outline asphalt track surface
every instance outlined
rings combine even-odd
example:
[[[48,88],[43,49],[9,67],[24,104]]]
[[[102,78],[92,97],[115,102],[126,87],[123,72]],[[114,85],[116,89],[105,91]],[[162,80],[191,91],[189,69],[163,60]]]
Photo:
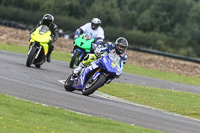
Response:
[[[78,91],[72,92],[66,92],[63,86],[58,80],[66,79],[73,70],[69,68],[69,64],[65,62],[53,60],[51,63],[45,63],[39,70],[33,66],[29,68],[25,66],[26,61],[27,57],[26,55],[9,52],[0,50],[0,93],[11,95],[16,97],[52,106],[64,108],[73,111],[86,114],[114,120],[143,127],[166,132],[173,133],[200,133],[200,121],[173,114],[160,111],[144,107],[130,104],[101,97],[96,95],[84,96]],[[195,93],[200,93],[200,86],[195,86],[184,84],[166,81],[147,77],[123,73],[119,80],[117,82],[151,86],[156,87],[167,89],[175,89],[181,91],[185,91]]]

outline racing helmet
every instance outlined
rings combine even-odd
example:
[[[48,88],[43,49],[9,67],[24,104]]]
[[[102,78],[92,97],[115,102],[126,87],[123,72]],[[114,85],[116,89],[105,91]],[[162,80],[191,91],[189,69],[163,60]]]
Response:
[[[93,18],[91,21],[91,27],[93,30],[97,30],[97,29],[100,25],[101,24],[101,20],[98,18]]]
[[[124,37],[121,37],[117,38],[117,39],[115,43],[115,47],[117,54],[121,54],[125,52],[127,50],[128,46],[128,42]]]
[[[54,21],[54,17],[50,14],[45,14],[42,19],[43,24],[48,26],[49,27],[53,22]]]

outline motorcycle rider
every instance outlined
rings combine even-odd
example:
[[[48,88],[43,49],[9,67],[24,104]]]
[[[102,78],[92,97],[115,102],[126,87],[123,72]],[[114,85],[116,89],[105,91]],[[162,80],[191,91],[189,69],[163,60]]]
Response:
[[[80,36],[81,34],[86,33],[90,33],[92,34],[92,38],[95,40],[93,45],[92,48],[95,49],[96,47],[97,46],[102,43],[103,43],[104,38],[105,38],[104,34],[104,30],[103,29],[100,25],[101,24],[101,20],[98,18],[94,18],[90,21],[92,22],[89,22],[77,29],[75,32],[74,40]]]
[[[49,49],[47,55],[47,62],[51,62],[51,58],[50,56],[52,52],[54,49],[54,43],[57,39],[59,37],[58,28],[56,24],[54,22],[54,16],[50,14],[45,14],[42,19],[43,20],[39,22],[36,26],[37,27],[35,27],[31,30],[30,34],[34,32],[38,27],[42,25],[46,25],[48,28],[49,26],[49,28],[51,32],[51,38],[53,38],[49,41],[48,46],[49,44]]]
[[[128,45],[128,41],[123,37],[119,37],[115,42],[115,44],[114,44],[111,42],[107,42],[106,44],[100,45],[95,49],[94,54],[89,54],[83,58],[85,59],[80,63],[78,67],[73,70],[72,79],[73,79],[79,76],[80,72],[82,71],[84,67],[88,66],[91,62],[95,61],[96,59],[101,57],[105,52],[109,53],[110,51],[115,52],[120,56],[121,60],[121,63],[122,71],[127,60],[127,54],[126,56],[125,52],[127,49]],[[112,79],[108,81],[107,80],[107,84],[111,82],[112,80]],[[118,78],[121,76],[119,75],[118,75],[114,78]]]

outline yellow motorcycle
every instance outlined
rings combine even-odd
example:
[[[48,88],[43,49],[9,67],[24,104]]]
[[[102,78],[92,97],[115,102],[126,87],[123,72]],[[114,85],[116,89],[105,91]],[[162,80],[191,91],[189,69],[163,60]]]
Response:
[[[47,26],[43,25],[39,26],[32,34],[31,32],[31,38],[29,42],[29,48],[28,55],[26,63],[26,66],[29,67],[33,64],[36,66],[34,67],[40,68],[43,63],[45,62],[49,48],[49,46],[48,44],[51,39],[51,32]]]

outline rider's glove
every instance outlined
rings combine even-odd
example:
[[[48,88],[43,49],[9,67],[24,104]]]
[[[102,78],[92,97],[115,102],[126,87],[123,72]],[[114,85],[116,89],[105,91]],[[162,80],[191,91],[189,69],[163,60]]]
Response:
[[[94,51],[95,55],[99,58],[100,58],[102,54],[106,52],[106,47],[104,47],[100,45],[98,45]]]
[[[92,44],[92,48],[94,51],[97,47],[97,44],[93,43]]]
[[[76,35],[74,36],[74,40],[78,38],[80,36]]]
[[[96,57],[99,58],[101,57],[101,53],[95,53]]]
[[[101,48],[100,47],[96,47],[96,49],[94,51],[95,55],[99,58],[101,57]]]
[[[53,39],[49,40],[50,45],[51,44],[54,43]]]

